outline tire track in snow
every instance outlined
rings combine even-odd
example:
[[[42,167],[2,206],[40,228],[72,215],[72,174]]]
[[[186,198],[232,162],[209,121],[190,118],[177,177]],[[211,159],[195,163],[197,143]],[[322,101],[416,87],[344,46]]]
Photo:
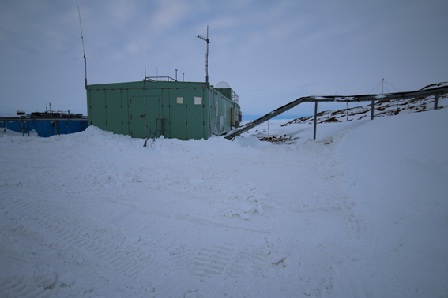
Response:
[[[247,227],[222,223],[216,222],[208,219],[195,217],[185,215],[177,214],[176,218],[195,223],[202,225],[209,226],[217,227],[227,229],[242,230],[250,232],[260,233],[264,234],[268,234],[272,232],[272,229],[264,229]]]
[[[128,245],[125,238],[109,228],[103,229],[87,218],[73,218],[67,207],[42,204],[42,201],[21,200],[16,197],[13,208],[2,208],[7,210],[9,221],[16,221],[16,224],[23,225],[32,232],[33,237],[45,247],[58,250],[65,255],[70,255],[77,262],[83,263],[90,267],[92,263],[101,268],[106,268],[106,274],[117,275],[120,280],[124,278],[131,280],[138,279],[142,271],[149,266],[153,267],[154,263],[150,255],[133,245]],[[12,296],[26,296],[35,297],[43,293],[45,287],[29,288],[30,281],[21,276],[11,276],[0,281],[0,293],[12,293]]]
[[[56,287],[67,288],[71,287],[71,284],[65,284],[64,282],[58,281],[58,275],[55,276],[41,273],[41,274],[30,276],[21,276],[15,275],[5,278],[0,279],[0,297],[10,297],[33,298],[56,297],[60,296],[56,293],[52,293],[51,290],[55,289]],[[30,284],[35,283],[35,286],[31,287]],[[62,295],[68,297],[73,295]]]
[[[230,246],[213,246],[199,249],[192,259],[191,262],[193,274],[200,277],[205,277],[207,276],[221,274],[230,262],[233,254],[233,248]]]
[[[258,272],[269,267],[271,263],[265,252],[257,246],[247,246],[243,248],[238,247],[225,243],[205,247],[197,248],[181,248],[176,254],[178,266],[189,271],[195,276],[202,278],[209,278],[215,276],[223,276],[237,278],[246,273],[248,269],[251,273]]]
[[[43,249],[50,247],[50,243],[44,241],[40,234],[33,231],[26,225],[23,224],[22,214],[8,209],[7,200],[2,200],[2,210],[5,210],[2,215],[2,223],[3,232],[0,236],[1,245],[0,246],[0,251],[2,255],[1,271],[3,276],[0,279],[0,297],[48,297],[49,293],[45,290],[53,288],[54,275],[42,272],[42,268],[37,268],[27,269],[35,260],[37,253]],[[16,253],[17,246],[28,248],[27,253]],[[16,267],[23,267],[24,273],[15,273]],[[31,276],[28,271],[33,271]],[[18,206],[25,206],[19,203]]]
[[[0,280],[0,293],[4,298],[3,294],[7,297],[38,297],[42,296],[44,289],[37,290],[33,288],[27,287],[27,282],[23,276],[13,276],[10,278],[4,278]],[[10,292],[12,295],[10,296]]]

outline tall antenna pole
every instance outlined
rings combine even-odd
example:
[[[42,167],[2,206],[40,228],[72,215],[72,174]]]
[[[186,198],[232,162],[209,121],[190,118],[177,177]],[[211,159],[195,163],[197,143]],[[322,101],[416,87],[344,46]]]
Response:
[[[209,81],[208,66],[209,47],[210,40],[209,37],[209,27],[207,24],[207,33],[206,37],[200,36],[202,35],[198,35],[198,39],[199,38],[205,41],[206,41],[206,47],[205,64],[205,69],[206,75],[205,79],[207,87],[209,85]]]
[[[207,24],[207,30],[206,47],[206,56],[205,61],[206,79],[206,83],[208,86],[209,82],[208,63],[209,51],[209,42],[210,44],[209,35],[209,27]]]
[[[84,65],[85,75],[85,88],[87,91],[87,71],[86,60],[85,49],[83,35],[81,19],[81,16],[79,6],[78,7],[78,11],[80,26],[81,34],[81,38],[83,50]]]

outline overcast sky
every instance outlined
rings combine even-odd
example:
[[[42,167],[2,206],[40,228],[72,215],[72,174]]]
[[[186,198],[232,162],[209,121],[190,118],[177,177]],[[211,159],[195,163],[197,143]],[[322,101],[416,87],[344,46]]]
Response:
[[[45,110],[46,104],[51,101],[53,109],[86,113],[86,96],[84,88],[84,66],[78,12],[80,7],[87,60],[88,84],[143,80],[145,75],[168,75],[174,78],[177,67],[179,81],[205,81],[205,42],[196,35],[206,35],[206,26],[210,25],[210,46],[209,67],[210,83],[214,85],[220,81],[227,81],[239,96],[243,114],[264,114],[301,96],[316,95],[382,93],[379,83],[383,77],[387,83],[385,92],[415,90],[430,84],[448,80],[448,0],[411,1],[407,0],[285,0],[262,1],[258,0],[184,0],[88,0],[1,0],[0,5],[0,114],[14,112],[19,109],[28,112]],[[312,106],[302,106],[297,113],[310,113]]]

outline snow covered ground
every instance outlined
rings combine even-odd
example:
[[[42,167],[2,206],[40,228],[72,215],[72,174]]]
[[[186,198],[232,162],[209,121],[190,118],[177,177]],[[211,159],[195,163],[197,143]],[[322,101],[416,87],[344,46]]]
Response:
[[[254,135],[267,130],[268,123],[232,141],[217,136],[206,141],[186,141],[158,139],[144,148],[142,140],[116,135],[91,127],[84,132],[47,138],[14,136],[0,131],[0,297],[448,297],[448,109],[367,120],[322,124],[318,126],[318,140],[312,141],[313,126],[308,124],[279,125],[287,121],[269,121],[269,134],[290,135],[292,141],[280,144],[261,142]]]

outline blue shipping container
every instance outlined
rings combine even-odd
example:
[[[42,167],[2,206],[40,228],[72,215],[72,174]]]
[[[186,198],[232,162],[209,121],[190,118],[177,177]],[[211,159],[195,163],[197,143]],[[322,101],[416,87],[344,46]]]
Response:
[[[71,117],[63,118],[60,117],[50,118],[12,117],[2,117],[0,120],[0,128],[4,130],[8,129],[9,130],[21,133],[23,135],[27,135],[34,131],[41,137],[48,137],[63,134],[67,134],[84,131],[88,126],[88,121],[86,117],[82,117],[70,118]]]

